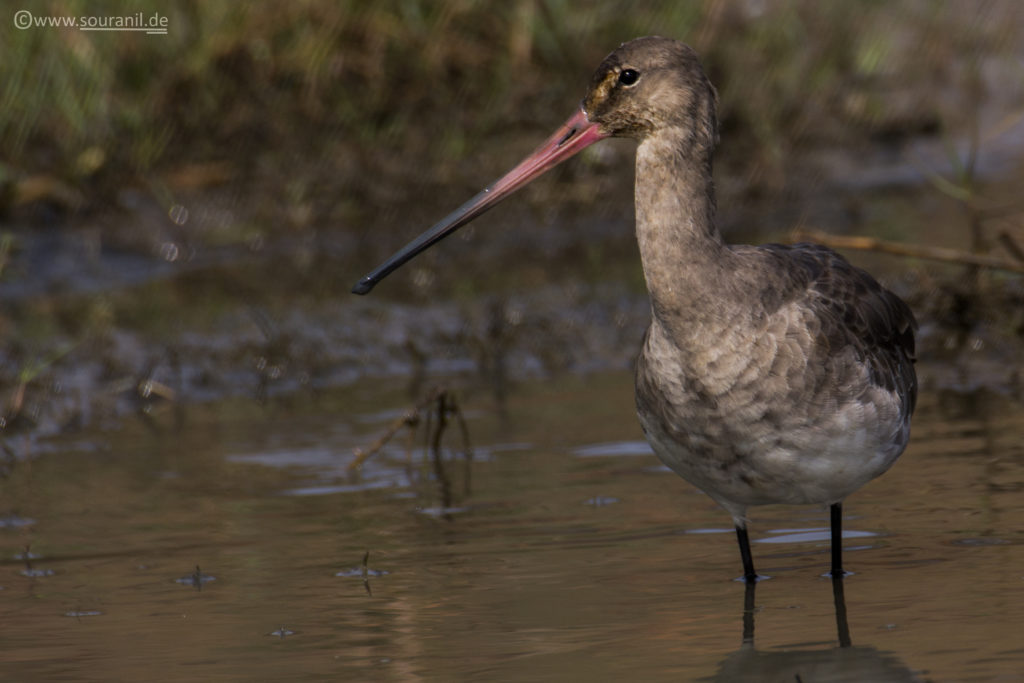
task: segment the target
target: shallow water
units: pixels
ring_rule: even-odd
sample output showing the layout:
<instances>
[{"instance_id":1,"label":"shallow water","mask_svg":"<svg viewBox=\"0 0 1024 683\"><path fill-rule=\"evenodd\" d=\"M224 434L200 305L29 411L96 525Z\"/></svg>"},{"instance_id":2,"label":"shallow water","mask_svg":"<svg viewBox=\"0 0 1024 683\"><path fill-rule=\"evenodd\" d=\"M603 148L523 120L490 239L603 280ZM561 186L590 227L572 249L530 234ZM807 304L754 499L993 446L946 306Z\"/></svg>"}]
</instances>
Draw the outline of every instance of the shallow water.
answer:
<instances>
[{"instance_id":1,"label":"shallow water","mask_svg":"<svg viewBox=\"0 0 1024 683\"><path fill-rule=\"evenodd\" d=\"M990 394L922 396L911 446L893 470L847 500L845 603L852 647L839 647L831 581L821 577L829 562L825 510L779 506L754 510L751 526L758 569L773 578L756 586L753 643L743 644L745 594L730 520L714 503L660 466L643 442L632 408L631 376L622 372L520 384L510 394L503 418L485 396L461 396L472 444L472 459L462 457L457 428L446 433L444 467L450 497L446 508L420 432L408 454L404 432L370 460L357 480L343 473L355 447L366 447L413 403L398 384L368 382L332 393L258 406L244 400L190 408L182 415L155 413L149 427L135 422L32 444L36 454L0 482L0 680L415 680L1024 681L1024 439L1024 406Z\"/></svg>"}]
</instances>

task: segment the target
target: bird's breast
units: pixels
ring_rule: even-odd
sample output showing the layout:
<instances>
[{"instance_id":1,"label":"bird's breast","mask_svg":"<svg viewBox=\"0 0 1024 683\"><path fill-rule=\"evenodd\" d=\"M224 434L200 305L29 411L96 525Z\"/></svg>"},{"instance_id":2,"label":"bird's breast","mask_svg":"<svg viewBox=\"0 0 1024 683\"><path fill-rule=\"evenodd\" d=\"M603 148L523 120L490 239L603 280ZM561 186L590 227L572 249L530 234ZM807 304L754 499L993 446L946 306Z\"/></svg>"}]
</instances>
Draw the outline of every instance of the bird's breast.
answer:
<instances>
[{"instance_id":1,"label":"bird's breast","mask_svg":"<svg viewBox=\"0 0 1024 683\"><path fill-rule=\"evenodd\" d=\"M776 502L804 503L837 501L887 469L906 445L908 416L901 415L899 397L871 383L868 369L852 348L822 350L815 321L795 305L791 311L783 310L755 328L729 321L714 330L712 325L696 334L673 333L655 319L649 330L636 369L637 408L641 423L656 453L672 469L723 503L732 500L746 505Z\"/></svg>"}]
</instances>

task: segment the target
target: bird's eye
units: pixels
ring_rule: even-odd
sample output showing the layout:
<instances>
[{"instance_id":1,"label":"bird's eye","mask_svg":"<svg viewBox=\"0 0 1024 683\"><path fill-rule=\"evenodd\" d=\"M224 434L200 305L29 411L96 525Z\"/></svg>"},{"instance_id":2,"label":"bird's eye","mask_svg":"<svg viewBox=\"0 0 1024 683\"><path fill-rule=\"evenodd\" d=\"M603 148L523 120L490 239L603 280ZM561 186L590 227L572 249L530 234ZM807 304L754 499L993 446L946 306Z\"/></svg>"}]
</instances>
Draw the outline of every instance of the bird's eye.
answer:
<instances>
[{"instance_id":1,"label":"bird's eye","mask_svg":"<svg viewBox=\"0 0 1024 683\"><path fill-rule=\"evenodd\" d=\"M630 86L636 83L640 76L639 72L633 69L623 69L619 75L618 80L622 85Z\"/></svg>"}]
</instances>

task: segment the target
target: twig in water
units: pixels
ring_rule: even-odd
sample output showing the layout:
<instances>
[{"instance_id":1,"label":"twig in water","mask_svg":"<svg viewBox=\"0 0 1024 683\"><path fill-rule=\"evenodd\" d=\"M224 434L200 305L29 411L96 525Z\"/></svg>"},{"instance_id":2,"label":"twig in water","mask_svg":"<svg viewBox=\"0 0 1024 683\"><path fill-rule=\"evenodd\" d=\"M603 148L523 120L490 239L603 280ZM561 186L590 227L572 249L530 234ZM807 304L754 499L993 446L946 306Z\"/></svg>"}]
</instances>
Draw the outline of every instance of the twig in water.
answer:
<instances>
[{"instance_id":1,"label":"twig in water","mask_svg":"<svg viewBox=\"0 0 1024 683\"><path fill-rule=\"evenodd\" d=\"M471 492L471 468L473 456L472 448L470 442L468 428L464 415L453 394L449 398L449 409L454 415L458 423L462 440L465 465L464 472L464 495L468 496Z\"/></svg>"},{"instance_id":2,"label":"twig in water","mask_svg":"<svg viewBox=\"0 0 1024 683\"><path fill-rule=\"evenodd\" d=\"M379 451L404 427L414 429L420 424L421 420L425 421L425 450L429 450L435 441L439 444L444 427L435 428L433 418L436 412L445 416L454 414L458 419L466 453L470 454L468 431L464 417L456 402L453 393L444 388L435 388L422 401L393 421L381 436L364 449L359 447L352 450L356 458L346 466L346 471L351 472L361 467L364 462ZM436 411L429 409L435 404L439 407ZM439 422L447 422L443 419ZM411 430L410 435L415 434Z\"/></svg>"},{"instance_id":3,"label":"twig in water","mask_svg":"<svg viewBox=\"0 0 1024 683\"><path fill-rule=\"evenodd\" d=\"M363 584L368 596L372 597L372 593L369 581L368 558L371 551L367 550L364 555L362 563L362 576Z\"/></svg>"},{"instance_id":4,"label":"twig in water","mask_svg":"<svg viewBox=\"0 0 1024 683\"><path fill-rule=\"evenodd\" d=\"M357 448L352 449L356 459L347 465L346 471L351 472L361 467L364 462L375 454L404 426L415 427L419 420L420 407L417 407L408 411L394 421L382 435L365 449Z\"/></svg>"},{"instance_id":5,"label":"twig in water","mask_svg":"<svg viewBox=\"0 0 1024 683\"><path fill-rule=\"evenodd\" d=\"M1009 252L1013 258L1020 262L1024 263L1024 250L1010 234L1006 231L1002 231L997 235L997 239L1007 252Z\"/></svg>"},{"instance_id":6,"label":"twig in water","mask_svg":"<svg viewBox=\"0 0 1024 683\"><path fill-rule=\"evenodd\" d=\"M464 496L470 494L470 473L473 455L469 437L469 430L463 413L454 394L444 388L436 388L424 400L392 422L384 433L365 449L357 448L353 450L355 457L346 467L346 472L350 473L363 465L365 461L379 451L404 427L410 427L409 452L411 456L417 426L422 422L424 426L423 452L430 454L435 478L440 488L442 510L452 507L453 497L451 480L445 469L442 456L442 439L452 417L458 422L465 460Z\"/></svg>"},{"instance_id":7,"label":"twig in water","mask_svg":"<svg viewBox=\"0 0 1024 683\"><path fill-rule=\"evenodd\" d=\"M436 409L437 423L432 435L430 450L435 473L440 489L442 508L446 509L451 507L452 500L451 483L444 469L441 456L441 438L447 426L448 409L447 402L448 392L441 392L437 398Z\"/></svg>"}]
</instances>

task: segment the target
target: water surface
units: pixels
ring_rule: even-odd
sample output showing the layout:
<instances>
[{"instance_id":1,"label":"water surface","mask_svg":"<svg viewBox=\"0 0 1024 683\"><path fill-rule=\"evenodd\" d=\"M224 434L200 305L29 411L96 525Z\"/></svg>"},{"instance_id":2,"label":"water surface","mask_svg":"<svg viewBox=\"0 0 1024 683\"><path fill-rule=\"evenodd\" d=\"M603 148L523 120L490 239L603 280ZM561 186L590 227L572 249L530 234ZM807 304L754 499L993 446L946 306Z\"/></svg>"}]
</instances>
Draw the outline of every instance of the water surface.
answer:
<instances>
[{"instance_id":1,"label":"water surface","mask_svg":"<svg viewBox=\"0 0 1024 683\"><path fill-rule=\"evenodd\" d=\"M911 446L893 470L847 500L845 602L852 646L839 647L831 582L821 576L828 566L827 515L822 509L777 506L754 510L751 526L758 569L772 578L756 587L753 642L744 644L744 589L730 519L714 503L662 467L645 446L634 416L630 374L616 372L520 384L510 393L503 418L484 395L460 395L471 437L472 459L464 458L456 428L444 435L444 497L421 432L411 444L401 432L353 478L344 474L354 447L366 447L413 403L401 385L369 381L330 393L258 406L246 400L188 407L185 412L37 442L33 459L20 463L0 485L0 680L217 680L532 681L537 680L890 681L1024 681L1024 442L1024 407L994 394L922 394Z\"/></svg>"}]
</instances>

